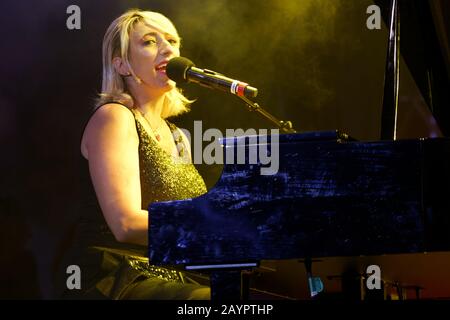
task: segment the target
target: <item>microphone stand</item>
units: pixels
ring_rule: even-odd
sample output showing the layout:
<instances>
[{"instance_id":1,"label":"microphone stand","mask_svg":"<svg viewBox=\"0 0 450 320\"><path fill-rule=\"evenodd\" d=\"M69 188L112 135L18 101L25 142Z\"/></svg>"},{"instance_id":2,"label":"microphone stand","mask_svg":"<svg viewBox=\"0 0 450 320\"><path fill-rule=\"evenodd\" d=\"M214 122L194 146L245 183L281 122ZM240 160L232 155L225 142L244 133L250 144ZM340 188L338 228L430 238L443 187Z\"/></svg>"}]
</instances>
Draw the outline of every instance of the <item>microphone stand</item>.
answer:
<instances>
[{"instance_id":1,"label":"microphone stand","mask_svg":"<svg viewBox=\"0 0 450 320\"><path fill-rule=\"evenodd\" d=\"M248 105L248 110L251 112L255 111L259 113L274 124L284 133L294 133L298 132L294 129L293 130L292 122L290 121L286 121L280 120L275 117L267 111L262 108L259 104L251 100L244 96L237 96L240 98Z\"/></svg>"}]
</instances>

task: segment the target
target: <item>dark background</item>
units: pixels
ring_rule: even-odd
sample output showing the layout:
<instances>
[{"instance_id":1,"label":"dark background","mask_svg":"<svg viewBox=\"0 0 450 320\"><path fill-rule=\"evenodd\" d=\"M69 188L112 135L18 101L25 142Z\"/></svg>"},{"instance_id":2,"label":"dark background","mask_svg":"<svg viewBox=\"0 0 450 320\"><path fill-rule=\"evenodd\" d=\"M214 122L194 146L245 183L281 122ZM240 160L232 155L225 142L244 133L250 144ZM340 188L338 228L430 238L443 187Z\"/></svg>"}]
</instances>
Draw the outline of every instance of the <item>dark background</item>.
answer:
<instances>
[{"instance_id":1,"label":"dark background","mask_svg":"<svg viewBox=\"0 0 450 320\"><path fill-rule=\"evenodd\" d=\"M366 25L366 9L374 1L358 0L227 1L185 0L143 1L98 0L90 1L47 0L43 1L8 1L0 3L1 56L0 127L1 156L0 203L0 298L51 298L53 293L51 281L55 262L64 248L64 237L73 219L68 213L71 206L78 201L79 143L83 127L101 85L101 45L104 32L111 21L127 9L134 7L161 12L173 21L183 39L182 55L191 58L199 67L208 68L249 83L259 89L258 102L278 118L292 121L299 132L340 129L359 140L379 140L387 37L385 22L380 30L367 30ZM434 101L430 101L430 85L420 71L434 55L441 59L449 52L432 46L425 27L420 24L426 18L409 14L410 27L403 32L410 43L401 64L399 138L433 137L447 134L446 128L437 124L442 119L431 115L445 112L448 100L444 93L438 93ZM224 132L226 128L270 128L270 124L256 114L250 113L236 97L192 85L185 87L187 96L198 99L191 112L173 120L181 127L192 130L194 120L202 120L204 129L217 128ZM81 7L81 30L68 30L66 26L66 8L73 3ZM199 170L211 189L220 176L221 166L198 165ZM448 28L448 6L437 0L441 5L435 13ZM440 85L448 89L448 65L442 64ZM287 294L302 296L298 289L287 289ZM448 33L441 33L441 41L448 42ZM282 286L288 279L277 279ZM418 2L429 8L426 0ZM382 6L387 1L377 1Z\"/></svg>"}]
</instances>

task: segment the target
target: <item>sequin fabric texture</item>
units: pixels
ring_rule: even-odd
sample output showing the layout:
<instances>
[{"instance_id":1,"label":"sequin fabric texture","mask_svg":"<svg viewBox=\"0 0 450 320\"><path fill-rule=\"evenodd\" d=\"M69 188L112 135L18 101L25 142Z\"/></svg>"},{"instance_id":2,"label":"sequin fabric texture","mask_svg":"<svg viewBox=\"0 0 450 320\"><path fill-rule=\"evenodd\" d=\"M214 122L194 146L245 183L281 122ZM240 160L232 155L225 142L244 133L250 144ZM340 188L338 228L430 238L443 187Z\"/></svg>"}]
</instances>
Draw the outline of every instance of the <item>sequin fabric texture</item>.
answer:
<instances>
[{"instance_id":1,"label":"sequin fabric texture","mask_svg":"<svg viewBox=\"0 0 450 320\"><path fill-rule=\"evenodd\" d=\"M184 143L181 138L181 134L175 125L167 121L170 128L179 152L178 158L170 155L157 144L159 143L150 137L140 122L135 118L139 139L140 179L141 183L142 205L143 209L148 209L146 206L152 202L178 200L189 198L194 198L207 192L205 184L202 178L193 164L189 160L189 154Z\"/></svg>"}]
</instances>

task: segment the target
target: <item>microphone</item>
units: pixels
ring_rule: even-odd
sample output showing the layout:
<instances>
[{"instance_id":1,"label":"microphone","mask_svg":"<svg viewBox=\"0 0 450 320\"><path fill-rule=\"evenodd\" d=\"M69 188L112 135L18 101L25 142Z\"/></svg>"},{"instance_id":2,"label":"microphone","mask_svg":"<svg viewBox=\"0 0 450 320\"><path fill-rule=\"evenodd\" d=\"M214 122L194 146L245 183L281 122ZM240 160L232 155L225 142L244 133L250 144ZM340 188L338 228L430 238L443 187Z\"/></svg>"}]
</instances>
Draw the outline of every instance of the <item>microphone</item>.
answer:
<instances>
[{"instance_id":1,"label":"microphone","mask_svg":"<svg viewBox=\"0 0 450 320\"><path fill-rule=\"evenodd\" d=\"M219 73L206 69L202 69L195 67L195 64L189 59L182 57L175 57L169 61L166 67L166 75L172 80L178 83L183 82L194 82L206 87L232 93L238 96L244 96L249 98L253 98L257 96L258 90L255 88L250 86L246 83L226 77Z\"/></svg>"}]
</instances>

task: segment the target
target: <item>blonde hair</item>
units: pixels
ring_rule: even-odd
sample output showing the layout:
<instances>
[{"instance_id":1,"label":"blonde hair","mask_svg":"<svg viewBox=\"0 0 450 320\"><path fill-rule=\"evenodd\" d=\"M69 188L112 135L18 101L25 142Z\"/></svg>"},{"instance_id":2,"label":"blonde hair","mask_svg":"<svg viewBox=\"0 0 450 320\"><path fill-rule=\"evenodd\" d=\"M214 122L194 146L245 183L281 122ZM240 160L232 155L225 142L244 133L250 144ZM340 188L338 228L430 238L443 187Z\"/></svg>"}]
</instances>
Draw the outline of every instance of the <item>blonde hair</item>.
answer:
<instances>
[{"instance_id":1,"label":"blonde hair","mask_svg":"<svg viewBox=\"0 0 450 320\"><path fill-rule=\"evenodd\" d=\"M129 68L131 75L136 81L140 81L132 69L128 58L129 48L130 34L134 26L139 22L144 22L148 25L153 26L163 31L171 34L175 33L174 36L178 37L177 31L169 19L160 13L148 11L142 11L138 9L131 9L126 12L114 20L108 28L103 39L102 53L103 63L102 89L96 102L96 108L104 104L114 102L122 104L130 108L135 108L134 100L128 91L123 76L119 74L113 65L113 57L121 57ZM161 116L165 118L177 115L189 111L189 105L193 102L185 97L179 88L175 87L165 94L164 104Z\"/></svg>"}]
</instances>

